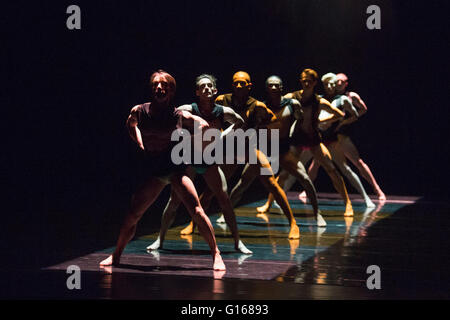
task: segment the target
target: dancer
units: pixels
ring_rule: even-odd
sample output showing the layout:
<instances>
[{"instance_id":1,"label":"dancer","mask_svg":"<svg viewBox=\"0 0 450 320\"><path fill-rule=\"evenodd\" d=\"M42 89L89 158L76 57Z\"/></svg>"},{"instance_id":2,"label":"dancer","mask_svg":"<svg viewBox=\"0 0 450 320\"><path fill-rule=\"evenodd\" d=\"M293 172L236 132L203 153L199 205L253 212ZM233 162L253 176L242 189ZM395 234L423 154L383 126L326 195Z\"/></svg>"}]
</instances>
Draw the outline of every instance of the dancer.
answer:
<instances>
[{"instance_id":1,"label":"dancer","mask_svg":"<svg viewBox=\"0 0 450 320\"><path fill-rule=\"evenodd\" d=\"M250 76L247 72L239 71L233 75L233 93L221 95L216 99L216 103L225 106L231 107L244 119L246 128L252 128L257 129L262 128L266 128L269 123L277 121L274 113L267 108L265 104L255 99L249 95L252 85ZM291 239L299 239L300 233L285 193L279 185L272 173L269 175L260 175L260 180L268 191L273 193L283 212L289 221L290 229L288 237ZM246 164L243 173L247 170L259 170L263 168L268 172L272 171L269 161L264 153L257 149L254 149L249 152L255 152L258 164ZM222 167L226 178L229 179L240 165L234 164L227 164ZM211 202L213 194L207 190L202 196L202 200L205 207ZM240 195L232 191L230 197L231 201L234 207L240 199ZM186 228L181 231L182 234L189 234L193 232L194 225L191 222ZM216 222L223 222L223 215ZM239 182L233 189L239 188Z\"/></svg>"},{"instance_id":2,"label":"dancer","mask_svg":"<svg viewBox=\"0 0 450 320\"><path fill-rule=\"evenodd\" d=\"M329 151L321 141L321 136L318 127L320 110L324 110L333 115L333 119L328 119L329 122L337 121L344 116L343 112L335 108L326 100L318 96L314 91L318 81L318 76L316 71L312 69L305 69L301 72L300 81L302 88L301 90L286 94L284 97L288 99L294 98L301 102L303 113L303 121L297 121L291 137L291 144L296 146L295 152L301 161L303 157L309 157L307 153L312 153L313 157L322 165L331 179L334 187L344 200L345 207L344 216L353 216L353 208L346 189L344 181L332 161ZM283 185L290 174L283 170L278 178L280 185ZM269 199L263 207L270 208L274 198L269 194Z\"/></svg>"},{"instance_id":3,"label":"dancer","mask_svg":"<svg viewBox=\"0 0 450 320\"><path fill-rule=\"evenodd\" d=\"M345 155L338 141L338 135L343 127L355 121L358 117L358 113L352 104L351 100L345 95L341 95L337 94L335 88L336 88L337 76L333 73L327 73L321 78L325 93L324 98L331 102L333 106L345 112L345 118L338 122L330 123L326 120L330 115L324 111L318 116L323 119L319 125L324 143L330 151L333 161L339 169L342 174L348 179L351 184L360 194L363 198L366 206L370 208L375 207L375 205L368 196L358 176L350 167L347 163ZM308 171L310 177L314 181L317 176L318 170L320 166L318 162L313 160Z\"/></svg>"},{"instance_id":4,"label":"dancer","mask_svg":"<svg viewBox=\"0 0 450 320\"><path fill-rule=\"evenodd\" d=\"M213 259L213 270L222 270L226 269L217 246L213 228L201 205L192 180L184 172L184 166L177 166L171 160L170 154L173 143L171 139L172 132L182 125L190 127L197 126L200 130L208 127L208 123L199 117L194 116L187 112L177 110L171 106L171 101L175 93L176 87L175 79L169 74L161 69L150 76L150 82L152 93L152 101L133 107L127 121L127 127L131 137L145 153L147 160L147 168L149 172L146 180L138 189L132 198L130 208L122 225L114 253L100 263L101 267L120 264L120 258L125 247L135 234L137 223L145 212L157 198L160 193L167 184L171 183L173 189L183 202L192 218L198 225L201 234L209 245Z\"/></svg>"},{"instance_id":5,"label":"dancer","mask_svg":"<svg viewBox=\"0 0 450 320\"><path fill-rule=\"evenodd\" d=\"M283 88L281 78L277 76L270 76L266 81L267 101L265 103L276 116L276 121L273 121L267 125L268 129L279 129L279 152L278 159L271 159L279 162L281 168L293 175L303 186L307 192L309 198L313 209L314 215L318 225L322 227L327 225L321 215L318 207L316 191L313 184L308 175L302 163L294 155L290 150L290 141L289 136L291 127L295 121L302 122L302 109L299 101L295 99L289 99L283 98L282 93ZM232 192L231 198L240 199L258 174L257 170L248 167L243 173L239 182Z\"/></svg>"},{"instance_id":6,"label":"dancer","mask_svg":"<svg viewBox=\"0 0 450 320\"><path fill-rule=\"evenodd\" d=\"M342 127L338 135L339 144L345 155L357 168L361 176L371 184L380 201L386 201L386 196L379 186L368 165L362 160L356 147L350 137L352 133L352 125L349 124ZM356 108L360 117L367 112L367 106L358 94L351 91L347 91L348 81L348 77L342 73L337 74L336 93L347 96L351 99L352 103Z\"/></svg>"},{"instance_id":7,"label":"dancer","mask_svg":"<svg viewBox=\"0 0 450 320\"><path fill-rule=\"evenodd\" d=\"M177 110L182 110L200 117L208 122L210 128L223 129L226 122L232 124L234 129L240 128L244 123L243 119L230 108L215 104L214 100L217 93L216 79L213 75L203 74L196 78L196 95L198 98L198 103L180 106ZM227 183L224 175L218 164L203 164L193 164L188 168L190 178L193 179L197 173L202 175L208 187L212 190L222 209L225 217L226 222L230 229L235 242L235 249L244 254L251 254L252 252L240 241L235 215L227 191ZM173 190L163 213L160 232L156 241L146 248L149 250L154 250L162 248L166 233L169 228L172 224L181 201L177 195ZM202 152L209 144L215 142L203 142L201 149Z\"/></svg>"}]
</instances>

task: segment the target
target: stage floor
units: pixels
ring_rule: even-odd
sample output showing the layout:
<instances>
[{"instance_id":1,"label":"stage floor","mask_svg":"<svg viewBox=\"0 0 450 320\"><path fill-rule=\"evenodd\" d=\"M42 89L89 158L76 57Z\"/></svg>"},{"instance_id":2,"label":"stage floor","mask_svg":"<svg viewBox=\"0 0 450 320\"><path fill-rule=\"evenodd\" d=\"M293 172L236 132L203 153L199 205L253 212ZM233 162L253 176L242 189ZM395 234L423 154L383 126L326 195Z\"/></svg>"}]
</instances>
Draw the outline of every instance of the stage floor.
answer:
<instances>
[{"instance_id":1,"label":"stage floor","mask_svg":"<svg viewBox=\"0 0 450 320\"><path fill-rule=\"evenodd\" d=\"M263 200L236 208L238 226L242 240L253 253L249 256L235 252L229 228L215 222L219 214L210 216L227 269L226 273L211 271L212 262L207 245L197 232L190 236L181 236L179 232L185 225L176 226L169 230L163 249L147 252L146 247L157 238L157 233L140 236L129 243L124 252L120 266L100 268L98 263L110 254L114 248L110 247L67 261L26 273L10 280L23 285L28 282L29 293L15 292L12 296L17 298L60 299L137 299L240 300L343 299L446 299L450 298L447 271L449 252L449 241L446 235L450 226L449 204L445 203L427 202L417 197L388 196L386 203L375 201L377 208L366 208L358 196L351 195L355 216L350 218L343 217L344 205L336 194L319 194L319 205L327 227L315 227L310 205L298 199L298 193L289 192L288 197L301 232L300 240L289 240L287 236L289 228L287 219L275 210L265 215L257 215L255 207L262 205ZM81 270L81 290L67 290L66 281L70 275L66 271L69 265L77 265ZM366 269L373 264L379 267L381 289L368 289L367 280L373 274Z\"/></svg>"}]
</instances>

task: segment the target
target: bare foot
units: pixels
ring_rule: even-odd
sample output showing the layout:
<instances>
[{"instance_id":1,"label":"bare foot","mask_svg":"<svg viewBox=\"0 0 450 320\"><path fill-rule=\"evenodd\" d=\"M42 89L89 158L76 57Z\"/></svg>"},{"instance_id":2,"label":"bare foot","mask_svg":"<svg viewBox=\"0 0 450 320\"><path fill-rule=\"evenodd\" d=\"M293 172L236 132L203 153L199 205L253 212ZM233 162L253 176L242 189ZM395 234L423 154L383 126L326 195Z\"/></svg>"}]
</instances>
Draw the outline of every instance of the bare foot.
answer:
<instances>
[{"instance_id":1,"label":"bare foot","mask_svg":"<svg viewBox=\"0 0 450 320\"><path fill-rule=\"evenodd\" d=\"M386 197L384 193L380 190L378 193L378 200L382 201L386 201L387 198Z\"/></svg>"},{"instance_id":2,"label":"bare foot","mask_svg":"<svg viewBox=\"0 0 450 320\"><path fill-rule=\"evenodd\" d=\"M269 205L267 201L263 206L257 207L256 210L258 213L264 213L268 212L269 208Z\"/></svg>"},{"instance_id":3,"label":"bare foot","mask_svg":"<svg viewBox=\"0 0 450 320\"><path fill-rule=\"evenodd\" d=\"M160 241L160 237L158 236L157 240L155 241L150 245L145 248L150 251L153 250L158 250L156 249L162 248L162 245Z\"/></svg>"},{"instance_id":4,"label":"bare foot","mask_svg":"<svg viewBox=\"0 0 450 320\"><path fill-rule=\"evenodd\" d=\"M374 208L377 206L370 200L372 199L369 198L365 199L365 204L367 208Z\"/></svg>"},{"instance_id":5,"label":"bare foot","mask_svg":"<svg viewBox=\"0 0 450 320\"><path fill-rule=\"evenodd\" d=\"M194 231L195 226L194 225L193 221L191 221L185 228L180 231L180 234L183 235L189 235L193 233Z\"/></svg>"},{"instance_id":6,"label":"bare foot","mask_svg":"<svg viewBox=\"0 0 450 320\"><path fill-rule=\"evenodd\" d=\"M103 266L107 266L118 265L120 260L118 259L114 259L112 254L110 256L102 261L101 261L99 265L102 267Z\"/></svg>"},{"instance_id":7,"label":"bare foot","mask_svg":"<svg viewBox=\"0 0 450 320\"><path fill-rule=\"evenodd\" d=\"M225 271L226 269L225 265L219 252L217 252L214 257L213 260L213 270L218 271Z\"/></svg>"},{"instance_id":8,"label":"bare foot","mask_svg":"<svg viewBox=\"0 0 450 320\"><path fill-rule=\"evenodd\" d=\"M237 245L235 245L235 249L240 252L244 254L252 254L253 252L247 248L241 240L239 240Z\"/></svg>"},{"instance_id":9,"label":"bare foot","mask_svg":"<svg viewBox=\"0 0 450 320\"><path fill-rule=\"evenodd\" d=\"M300 237L300 232L298 227L296 223L294 221L291 225L291 228L288 237L290 239L299 239Z\"/></svg>"},{"instance_id":10,"label":"bare foot","mask_svg":"<svg viewBox=\"0 0 450 320\"><path fill-rule=\"evenodd\" d=\"M318 227L326 227L326 222L322 216L320 212L318 214L317 212L316 218L316 222Z\"/></svg>"}]
</instances>

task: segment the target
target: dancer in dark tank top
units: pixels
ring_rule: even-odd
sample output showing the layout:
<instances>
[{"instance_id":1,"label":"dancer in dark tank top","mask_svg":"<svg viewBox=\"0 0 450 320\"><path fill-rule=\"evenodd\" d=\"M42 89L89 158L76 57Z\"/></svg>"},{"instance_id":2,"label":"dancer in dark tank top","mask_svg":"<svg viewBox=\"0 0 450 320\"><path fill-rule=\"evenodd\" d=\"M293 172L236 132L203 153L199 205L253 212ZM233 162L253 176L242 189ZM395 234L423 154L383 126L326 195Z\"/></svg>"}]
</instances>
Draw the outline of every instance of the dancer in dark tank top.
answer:
<instances>
[{"instance_id":1,"label":"dancer in dark tank top","mask_svg":"<svg viewBox=\"0 0 450 320\"><path fill-rule=\"evenodd\" d=\"M213 270L222 270L226 269L217 246L213 228L201 205L192 180L184 173L185 165L175 165L171 160L170 154L173 143L171 139L172 132L181 126L207 128L208 124L201 118L184 111L176 110L170 105L176 89L176 82L171 75L161 70L152 74L150 81L152 93L152 102L139 105L133 107L127 121L127 127L131 137L146 154L147 162L147 174L145 181L133 195L130 208L121 227L116 247L112 255L100 262L100 267L119 265L122 252L129 241L134 237L138 221L156 199L167 184L171 184L172 188L185 205L189 213L199 226L199 231L209 245L213 259Z\"/></svg>"}]
</instances>

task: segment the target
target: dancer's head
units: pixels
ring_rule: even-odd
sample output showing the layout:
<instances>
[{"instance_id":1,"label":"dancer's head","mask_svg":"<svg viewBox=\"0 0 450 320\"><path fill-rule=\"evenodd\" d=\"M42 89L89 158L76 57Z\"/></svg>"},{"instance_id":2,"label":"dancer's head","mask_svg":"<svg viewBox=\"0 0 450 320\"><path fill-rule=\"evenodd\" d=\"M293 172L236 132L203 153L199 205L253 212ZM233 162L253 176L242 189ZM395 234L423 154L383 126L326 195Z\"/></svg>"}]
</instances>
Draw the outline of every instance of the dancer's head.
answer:
<instances>
[{"instance_id":1,"label":"dancer's head","mask_svg":"<svg viewBox=\"0 0 450 320\"><path fill-rule=\"evenodd\" d=\"M233 88L233 93L237 96L241 97L245 96L249 96L248 95L252 87L250 76L247 72L241 71L237 71L233 76L232 84Z\"/></svg>"},{"instance_id":2,"label":"dancer's head","mask_svg":"<svg viewBox=\"0 0 450 320\"><path fill-rule=\"evenodd\" d=\"M176 88L176 82L174 78L168 73L160 69L152 74L150 78L150 84L154 101L158 103L167 103L167 104L171 101L175 94Z\"/></svg>"},{"instance_id":3,"label":"dancer's head","mask_svg":"<svg viewBox=\"0 0 450 320\"><path fill-rule=\"evenodd\" d=\"M304 69L301 73L300 77L300 81L301 85L304 90L314 89L317 83L318 79L318 75L316 71L312 69Z\"/></svg>"},{"instance_id":4,"label":"dancer's head","mask_svg":"<svg viewBox=\"0 0 450 320\"><path fill-rule=\"evenodd\" d=\"M214 76L207 74L202 74L196 78L196 94L202 101L203 99L210 100L214 98L214 97L217 93L216 83L216 79Z\"/></svg>"},{"instance_id":5,"label":"dancer's head","mask_svg":"<svg viewBox=\"0 0 450 320\"><path fill-rule=\"evenodd\" d=\"M269 96L281 95L282 89L283 91L283 86L281 78L275 75L272 75L266 79L266 90Z\"/></svg>"},{"instance_id":6,"label":"dancer's head","mask_svg":"<svg viewBox=\"0 0 450 320\"><path fill-rule=\"evenodd\" d=\"M348 85L348 77L343 73L339 73L335 76L337 76L336 88L336 92L339 94L344 94Z\"/></svg>"},{"instance_id":7,"label":"dancer's head","mask_svg":"<svg viewBox=\"0 0 450 320\"><path fill-rule=\"evenodd\" d=\"M335 94L335 90L336 86L337 78L336 74L332 73L328 73L324 75L323 75L321 79L321 80L323 84L324 90L327 96L334 96Z\"/></svg>"}]
</instances>

